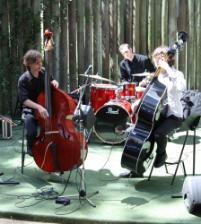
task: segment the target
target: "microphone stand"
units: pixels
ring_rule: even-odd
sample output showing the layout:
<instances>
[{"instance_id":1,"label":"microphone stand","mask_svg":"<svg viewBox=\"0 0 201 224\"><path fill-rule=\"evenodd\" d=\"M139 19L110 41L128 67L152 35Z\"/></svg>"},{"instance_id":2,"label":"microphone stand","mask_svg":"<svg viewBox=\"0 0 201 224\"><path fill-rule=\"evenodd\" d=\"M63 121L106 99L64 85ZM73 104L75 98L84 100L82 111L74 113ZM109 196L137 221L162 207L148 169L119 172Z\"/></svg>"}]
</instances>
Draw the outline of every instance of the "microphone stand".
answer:
<instances>
[{"instance_id":1,"label":"microphone stand","mask_svg":"<svg viewBox=\"0 0 201 224\"><path fill-rule=\"evenodd\" d=\"M90 134L87 135L87 131L84 125L84 121L82 113L82 100L85 93L86 87L88 86L89 76L88 72L92 67L92 65L90 65L84 74L88 74L87 78L84 85L83 86L85 87L80 89L80 94L78 103L74 113L74 117L73 119L79 132L82 133L83 133L83 139L81 142L81 149L80 147L82 164L81 167L81 180L79 192L79 197L80 201L85 200L93 207L97 207L96 206L89 198L99 193L99 191L96 191L91 193L87 195L86 191L85 182L85 159L86 155L85 148L85 143L88 142ZM77 195L71 195L68 197L74 197ZM85 138L86 136L87 136L86 141Z\"/></svg>"}]
</instances>

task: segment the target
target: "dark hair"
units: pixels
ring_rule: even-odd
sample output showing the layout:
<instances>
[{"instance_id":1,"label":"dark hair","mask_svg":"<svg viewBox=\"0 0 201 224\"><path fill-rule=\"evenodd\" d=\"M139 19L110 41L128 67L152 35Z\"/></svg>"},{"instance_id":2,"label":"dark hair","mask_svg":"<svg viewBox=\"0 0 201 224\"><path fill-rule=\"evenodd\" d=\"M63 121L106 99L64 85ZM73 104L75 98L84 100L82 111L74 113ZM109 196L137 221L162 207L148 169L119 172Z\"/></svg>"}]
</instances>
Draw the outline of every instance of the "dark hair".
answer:
<instances>
[{"instance_id":1,"label":"dark hair","mask_svg":"<svg viewBox=\"0 0 201 224\"><path fill-rule=\"evenodd\" d=\"M31 49L32 50L27 51L23 58L23 64L27 67L25 68L29 68L29 66L37 61L37 59L42 59L41 53L39 51Z\"/></svg>"}]
</instances>

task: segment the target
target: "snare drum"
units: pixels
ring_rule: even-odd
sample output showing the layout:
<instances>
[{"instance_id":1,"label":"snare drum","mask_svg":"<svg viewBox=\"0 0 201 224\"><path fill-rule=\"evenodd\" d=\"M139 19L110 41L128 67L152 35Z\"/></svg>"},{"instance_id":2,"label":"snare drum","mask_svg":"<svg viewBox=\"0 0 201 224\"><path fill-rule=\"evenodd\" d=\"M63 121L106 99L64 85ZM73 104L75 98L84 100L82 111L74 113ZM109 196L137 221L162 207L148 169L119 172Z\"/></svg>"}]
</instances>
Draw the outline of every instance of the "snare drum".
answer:
<instances>
[{"instance_id":1,"label":"snare drum","mask_svg":"<svg viewBox=\"0 0 201 224\"><path fill-rule=\"evenodd\" d=\"M102 142L110 144L118 144L124 142L128 134L124 131L130 126L128 125L132 123L132 111L131 106L129 102L125 100L121 100L117 101L116 100L112 100L105 104L96 111L95 116L96 118L94 126L94 131L96 135Z\"/></svg>"},{"instance_id":2,"label":"snare drum","mask_svg":"<svg viewBox=\"0 0 201 224\"><path fill-rule=\"evenodd\" d=\"M113 99L115 99L116 96L115 91L117 88L117 86L109 84L92 84L91 89L90 99L90 103L92 107L94 112L96 111L102 106L110 100Z\"/></svg>"},{"instance_id":3,"label":"snare drum","mask_svg":"<svg viewBox=\"0 0 201 224\"><path fill-rule=\"evenodd\" d=\"M146 88L138 86L137 88L136 86L136 93L137 99L141 99L146 89Z\"/></svg>"}]
</instances>

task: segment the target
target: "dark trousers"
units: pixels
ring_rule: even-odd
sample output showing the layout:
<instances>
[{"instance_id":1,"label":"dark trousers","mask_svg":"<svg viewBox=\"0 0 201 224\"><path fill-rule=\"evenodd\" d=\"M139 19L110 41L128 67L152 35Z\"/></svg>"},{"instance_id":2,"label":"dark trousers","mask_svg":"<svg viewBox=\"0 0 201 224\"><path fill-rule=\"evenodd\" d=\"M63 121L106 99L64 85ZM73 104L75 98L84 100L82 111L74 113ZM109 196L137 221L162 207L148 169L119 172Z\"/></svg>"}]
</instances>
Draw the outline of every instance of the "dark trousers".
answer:
<instances>
[{"instance_id":1,"label":"dark trousers","mask_svg":"<svg viewBox=\"0 0 201 224\"><path fill-rule=\"evenodd\" d=\"M171 116L167 118L163 117L160 118L156 123L154 128L153 135L154 140L157 144L157 151L156 149L157 154L161 155L165 153L166 152L167 140L167 135L177 128L181 126L182 122L182 119L176 117L172 115Z\"/></svg>"},{"instance_id":2,"label":"dark trousers","mask_svg":"<svg viewBox=\"0 0 201 224\"><path fill-rule=\"evenodd\" d=\"M25 123L25 130L27 142L27 151L31 152L33 142L37 135L37 130L38 124L36 119L35 118L33 113L24 113Z\"/></svg>"}]
</instances>

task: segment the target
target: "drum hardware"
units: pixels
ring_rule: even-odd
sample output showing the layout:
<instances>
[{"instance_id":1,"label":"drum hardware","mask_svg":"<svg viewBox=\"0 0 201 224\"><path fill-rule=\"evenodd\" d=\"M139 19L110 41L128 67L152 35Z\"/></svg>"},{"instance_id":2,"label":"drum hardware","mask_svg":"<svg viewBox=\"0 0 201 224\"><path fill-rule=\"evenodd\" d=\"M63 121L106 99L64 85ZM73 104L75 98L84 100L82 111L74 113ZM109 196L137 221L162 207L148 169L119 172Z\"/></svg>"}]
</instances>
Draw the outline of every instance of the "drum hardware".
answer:
<instances>
[{"instance_id":1,"label":"drum hardware","mask_svg":"<svg viewBox=\"0 0 201 224\"><path fill-rule=\"evenodd\" d=\"M82 89L86 88L86 87L91 85L89 82L88 84L82 85L78 88L70 92L70 94L72 94L79 93Z\"/></svg>"},{"instance_id":2,"label":"drum hardware","mask_svg":"<svg viewBox=\"0 0 201 224\"><path fill-rule=\"evenodd\" d=\"M121 100L119 99L124 98L123 93L123 84L119 84L116 89L115 91L116 99L117 100Z\"/></svg>"}]
</instances>

